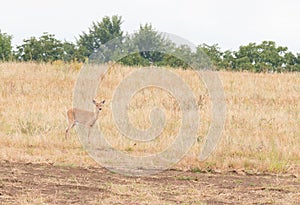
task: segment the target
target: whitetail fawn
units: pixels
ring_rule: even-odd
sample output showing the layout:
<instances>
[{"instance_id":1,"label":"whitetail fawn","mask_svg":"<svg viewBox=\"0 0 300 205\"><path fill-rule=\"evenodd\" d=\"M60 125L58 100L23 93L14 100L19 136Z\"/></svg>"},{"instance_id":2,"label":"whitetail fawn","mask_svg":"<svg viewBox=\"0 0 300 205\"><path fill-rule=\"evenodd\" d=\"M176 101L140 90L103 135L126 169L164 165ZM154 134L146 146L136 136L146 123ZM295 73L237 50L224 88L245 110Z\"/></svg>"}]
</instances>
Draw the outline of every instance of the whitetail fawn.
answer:
<instances>
[{"instance_id":1,"label":"whitetail fawn","mask_svg":"<svg viewBox=\"0 0 300 205\"><path fill-rule=\"evenodd\" d=\"M68 125L68 126L66 129L66 130L65 136L66 140L69 134L69 130L75 126L77 124L81 124L89 128L88 136L89 138L90 130L93 126L97 120L100 112L102 108L102 106L105 102L105 100L102 101L98 103L95 99L92 102L95 104L96 108L95 107L95 112L92 112L76 108L72 108L67 111Z\"/></svg>"}]
</instances>

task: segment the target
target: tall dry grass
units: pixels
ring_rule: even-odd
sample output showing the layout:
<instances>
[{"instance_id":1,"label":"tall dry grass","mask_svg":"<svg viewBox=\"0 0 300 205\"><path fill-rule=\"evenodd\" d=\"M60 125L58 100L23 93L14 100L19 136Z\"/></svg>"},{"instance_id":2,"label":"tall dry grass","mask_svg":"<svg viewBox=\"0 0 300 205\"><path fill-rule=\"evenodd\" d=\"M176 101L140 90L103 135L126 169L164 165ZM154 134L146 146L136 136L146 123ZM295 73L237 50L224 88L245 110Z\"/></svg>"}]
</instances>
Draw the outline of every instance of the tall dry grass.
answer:
<instances>
[{"instance_id":1,"label":"tall dry grass","mask_svg":"<svg viewBox=\"0 0 300 205\"><path fill-rule=\"evenodd\" d=\"M197 157L211 120L210 100L204 85L194 72L178 69L172 71L181 76L193 91L197 99L201 121L201 125L198 131L198 141L186 156L176 167L182 169L205 170L220 170L241 169L251 172L285 172L299 174L300 166L300 73L266 74L218 72L225 90L227 111L225 126L220 143L214 153L209 159L203 162L199 162ZM52 163L60 165L97 166L95 162L89 157L82 147L73 130L68 140L63 139L66 126L66 111L72 104L72 92L78 73L73 65L59 64L11 63L1 63L0 68L0 160L17 161L39 163ZM113 122L111 107L111 101L114 91L118 85L134 68L118 66L113 66L101 82L97 100L106 99L108 103L101 113L101 118L98 122L103 132L112 146L130 154L140 156L158 152L167 148L178 132L181 121L181 112L178 104L171 94L157 88L144 89L132 98L129 108L129 119L137 128L144 129L151 126L148 116L151 109L155 106L162 107L165 111L167 122L164 131L157 139L147 143L136 142L126 138L119 133Z\"/></svg>"}]
</instances>

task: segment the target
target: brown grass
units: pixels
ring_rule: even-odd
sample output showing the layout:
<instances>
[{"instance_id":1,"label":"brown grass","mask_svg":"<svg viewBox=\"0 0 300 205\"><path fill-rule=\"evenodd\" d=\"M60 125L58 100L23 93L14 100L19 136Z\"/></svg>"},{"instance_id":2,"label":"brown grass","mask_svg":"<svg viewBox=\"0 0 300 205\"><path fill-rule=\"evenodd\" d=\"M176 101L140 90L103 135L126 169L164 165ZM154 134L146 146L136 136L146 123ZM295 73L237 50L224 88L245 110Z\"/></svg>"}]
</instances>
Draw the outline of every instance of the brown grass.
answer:
<instances>
[{"instance_id":1,"label":"brown grass","mask_svg":"<svg viewBox=\"0 0 300 205\"><path fill-rule=\"evenodd\" d=\"M197 97L197 101L200 108L201 126L198 132L198 142L187 155L175 168L186 170L217 170L224 171L236 169L254 172L294 173L299 175L300 165L300 77L299 73L273 74L266 74L218 72L225 90L227 107L226 122L221 140L214 154L204 162L198 162L197 157L209 125L211 112L209 97L200 79L195 76L193 71L171 70L180 75L191 88ZM82 147L73 130L69 139L64 141L64 134L66 125L66 111L72 104L72 92L78 72L74 65L56 64L14 63L1 63L0 71L0 159L11 161L51 163L69 166L98 166L95 162L89 157ZM101 82L97 100L106 99L108 103L104 108L99 121L102 130L108 137L108 141L116 148L134 155L145 155L164 150L177 133L180 125L180 110L177 102L169 93L156 88L146 89L134 96L130 104L129 117L133 124L143 130L150 126L148 115L153 106L163 107L166 112L167 123L163 133L155 140L149 143L139 143L126 139L119 133L112 121L111 107L110 105L114 89L133 68L114 66Z\"/></svg>"}]
</instances>

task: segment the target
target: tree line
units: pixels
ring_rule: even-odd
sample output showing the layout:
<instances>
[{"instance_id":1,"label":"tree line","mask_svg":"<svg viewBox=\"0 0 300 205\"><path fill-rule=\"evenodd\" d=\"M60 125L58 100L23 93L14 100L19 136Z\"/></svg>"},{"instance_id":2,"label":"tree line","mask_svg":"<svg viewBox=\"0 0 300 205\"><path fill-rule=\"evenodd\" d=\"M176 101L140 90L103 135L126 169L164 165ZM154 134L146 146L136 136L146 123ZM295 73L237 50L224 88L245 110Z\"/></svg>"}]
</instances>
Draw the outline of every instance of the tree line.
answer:
<instances>
[{"instance_id":1,"label":"tree line","mask_svg":"<svg viewBox=\"0 0 300 205\"><path fill-rule=\"evenodd\" d=\"M23 43L13 48L12 43L12 36L6 33L0 32L0 61L21 61L52 62L60 60L67 62L84 62L96 60L101 62L114 61L126 65L132 66L136 65L141 66L147 66L152 65L188 68L194 63L204 68L209 66L217 70L221 69L226 70L240 71L245 70L256 72L283 72L300 71L300 53L295 55L284 46L277 46L275 42L271 41L263 41L261 44L251 43L245 46L240 46L237 51L227 50L223 52L217 44L212 45L202 44L197 46L196 51L192 51L189 47L185 45L177 46L162 34L156 31L151 24L140 25L139 30L132 35L125 34L121 27L123 21L121 16L115 15L111 17L106 16L99 22L93 22L87 32L82 32L74 43L56 39L54 34L44 33L39 37L32 37L23 40Z\"/></svg>"}]
</instances>

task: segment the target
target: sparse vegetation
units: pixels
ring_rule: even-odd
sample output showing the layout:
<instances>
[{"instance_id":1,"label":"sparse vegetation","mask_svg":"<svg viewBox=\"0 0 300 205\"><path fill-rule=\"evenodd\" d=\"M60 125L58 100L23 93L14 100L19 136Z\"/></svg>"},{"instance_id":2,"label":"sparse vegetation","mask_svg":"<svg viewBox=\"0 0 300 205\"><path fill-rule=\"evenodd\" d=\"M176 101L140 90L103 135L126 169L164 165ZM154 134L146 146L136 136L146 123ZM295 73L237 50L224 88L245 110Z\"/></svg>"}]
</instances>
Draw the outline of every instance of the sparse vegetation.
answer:
<instances>
[{"instance_id":1,"label":"sparse vegetation","mask_svg":"<svg viewBox=\"0 0 300 205\"><path fill-rule=\"evenodd\" d=\"M299 148L300 144L300 132L299 128L300 118L300 80L299 73L275 74L239 72L219 72L225 90L227 107L226 123L221 140L214 154L206 162L199 162L197 157L203 141L203 137L199 137L196 144L183 160L175 167L182 170L225 171L238 169L254 173L260 172L289 173L299 174L300 158ZM57 65L29 63L1 63L0 68L0 93L1 97L0 116L0 141L1 145L0 156L1 160L63 164L73 164L79 166L97 165L89 157L83 149L76 136L72 130L70 139L64 140L64 132L67 125L66 118L66 112L72 103L72 91L78 71L74 69L72 64L61 64ZM138 143L122 137L112 122L112 117L109 104L114 90L120 81L134 68L114 65L101 83L98 95L107 100L108 105L105 105L101 113L100 125L103 132L112 146L133 155L141 156L158 152L166 148L176 135L180 126L180 110L176 101L171 95L164 91L156 88L146 89L138 93L132 98L129 110L129 117L133 124L139 128L144 129L150 126L148 115L153 106L163 106L166 112L167 123L164 132L154 142L144 143ZM200 108L201 126L198 132L198 136L205 136L210 123L210 106L208 94L200 80L189 70L176 69L172 70L181 76L199 98L198 104Z\"/></svg>"},{"instance_id":2,"label":"sparse vegetation","mask_svg":"<svg viewBox=\"0 0 300 205\"><path fill-rule=\"evenodd\" d=\"M75 130L71 131L69 139L65 140L66 112L72 104L72 92L81 64L77 63L65 64L59 60L51 64L23 63L0 63L0 168L0 203L33 204L68 204L72 203L91 204L135 203L156 204L211 204L220 203L263 204L267 203L298 204L299 200L300 142L300 78L299 73L275 73L219 72L226 96L227 109L226 122L221 140L214 153L204 162L198 162L198 154L209 126L211 113L209 96L201 80L190 70L167 68L180 76L190 86L197 98L201 123L197 136L197 142L183 160L173 168L181 171L167 171L155 176L143 178L127 177L99 168L100 165L94 162L83 148L75 134ZM140 143L122 137L112 122L111 109L110 105L113 92L121 80L136 68L117 65L112 65L107 75L103 79L97 94L98 100L106 99L108 104L103 107L100 118L97 122L112 146L131 155L141 156L158 152L166 148L178 133L181 113L177 102L171 95L163 90L155 88L143 89L132 97L129 108L129 119L137 128L144 129L151 126L148 117L150 111L154 106L163 107L166 114L166 123L164 132L155 140L148 143ZM270 173L265 175L260 173Z\"/></svg>"}]
</instances>

